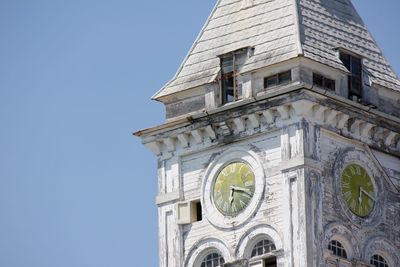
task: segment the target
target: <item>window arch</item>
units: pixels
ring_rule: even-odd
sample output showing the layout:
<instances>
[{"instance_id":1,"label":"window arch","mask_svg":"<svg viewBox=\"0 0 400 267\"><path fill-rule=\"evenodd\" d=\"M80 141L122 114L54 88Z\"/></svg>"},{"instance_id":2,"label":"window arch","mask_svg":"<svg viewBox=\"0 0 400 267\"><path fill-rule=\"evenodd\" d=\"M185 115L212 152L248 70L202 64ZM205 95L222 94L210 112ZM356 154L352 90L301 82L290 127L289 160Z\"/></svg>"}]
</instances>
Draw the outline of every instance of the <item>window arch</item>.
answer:
<instances>
[{"instance_id":1,"label":"window arch","mask_svg":"<svg viewBox=\"0 0 400 267\"><path fill-rule=\"evenodd\" d=\"M333 255L340 257L345 258L347 259L347 255L346 251L344 247L340 242L336 240L332 240L329 244L327 248L333 252Z\"/></svg>"},{"instance_id":2,"label":"window arch","mask_svg":"<svg viewBox=\"0 0 400 267\"><path fill-rule=\"evenodd\" d=\"M370 262L373 265L377 267L389 267L388 263L387 262L384 257L383 257L380 255L376 254L372 256Z\"/></svg>"},{"instance_id":3,"label":"window arch","mask_svg":"<svg viewBox=\"0 0 400 267\"><path fill-rule=\"evenodd\" d=\"M219 266L225 262L224 258L218 253L214 252L212 252L205 256L202 261L200 267L215 267Z\"/></svg>"},{"instance_id":4,"label":"window arch","mask_svg":"<svg viewBox=\"0 0 400 267\"><path fill-rule=\"evenodd\" d=\"M255 244L253 248L251 253L251 257L259 256L270 252L276 250L276 247L274 243L270 240L266 238L264 238Z\"/></svg>"}]
</instances>

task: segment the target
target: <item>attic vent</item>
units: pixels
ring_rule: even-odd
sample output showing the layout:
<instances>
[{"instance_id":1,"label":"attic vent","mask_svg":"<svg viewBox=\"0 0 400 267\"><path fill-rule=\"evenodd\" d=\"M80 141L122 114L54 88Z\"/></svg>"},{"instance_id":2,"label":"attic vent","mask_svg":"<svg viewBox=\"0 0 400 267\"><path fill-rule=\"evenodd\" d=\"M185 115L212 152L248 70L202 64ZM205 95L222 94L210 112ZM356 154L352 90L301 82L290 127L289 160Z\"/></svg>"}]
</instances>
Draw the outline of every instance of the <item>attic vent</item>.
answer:
<instances>
[{"instance_id":1,"label":"attic vent","mask_svg":"<svg viewBox=\"0 0 400 267\"><path fill-rule=\"evenodd\" d=\"M331 91L335 91L335 81L331 79L325 77L325 76L315 73L313 73L313 84L318 86L324 89L330 90Z\"/></svg>"},{"instance_id":2,"label":"attic vent","mask_svg":"<svg viewBox=\"0 0 400 267\"><path fill-rule=\"evenodd\" d=\"M241 9L244 9L252 7L254 3L252 2L255 0L242 0L242 4Z\"/></svg>"}]
</instances>

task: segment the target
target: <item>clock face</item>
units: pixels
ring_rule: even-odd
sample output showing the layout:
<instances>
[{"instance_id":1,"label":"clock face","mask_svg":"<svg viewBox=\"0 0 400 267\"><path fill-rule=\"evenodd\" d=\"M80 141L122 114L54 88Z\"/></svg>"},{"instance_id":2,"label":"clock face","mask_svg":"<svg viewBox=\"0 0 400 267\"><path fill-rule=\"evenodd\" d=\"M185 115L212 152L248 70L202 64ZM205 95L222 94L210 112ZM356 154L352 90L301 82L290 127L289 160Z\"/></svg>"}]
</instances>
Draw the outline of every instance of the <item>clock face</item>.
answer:
<instances>
[{"instance_id":1,"label":"clock face","mask_svg":"<svg viewBox=\"0 0 400 267\"><path fill-rule=\"evenodd\" d=\"M342 177L342 195L349 209L355 214L361 217L367 217L372 211L376 201L375 193L372 181L367 172L364 168L356 164L350 164L343 170Z\"/></svg>"},{"instance_id":2,"label":"clock face","mask_svg":"<svg viewBox=\"0 0 400 267\"><path fill-rule=\"evenodd\" d=\"M220 171L216 179L213 190L213 197L214 203L219 212L227 216L235 216L245 209L253 197L255 189L255 179L254 174L250 166L242 162L232 162Z\"/></svg>"}]
</instances>

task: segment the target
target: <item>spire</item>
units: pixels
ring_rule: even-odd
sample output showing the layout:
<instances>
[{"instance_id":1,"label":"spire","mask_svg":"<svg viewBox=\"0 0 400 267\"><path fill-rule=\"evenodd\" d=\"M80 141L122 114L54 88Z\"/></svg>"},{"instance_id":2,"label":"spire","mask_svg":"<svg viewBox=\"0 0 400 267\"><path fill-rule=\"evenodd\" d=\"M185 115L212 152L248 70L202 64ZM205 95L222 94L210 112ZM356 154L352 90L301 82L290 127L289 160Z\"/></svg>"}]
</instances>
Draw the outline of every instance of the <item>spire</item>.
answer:
<instances>
[{"instance_id":1,"label":"spire","mask_svg":"<svg viewBox=\"0 0 400 267\"><path fill-rule=\"evenodd\" d=\"M240 72L247 72L290 59L301 56L345 71L346 69L337 55L337 49L345 49L362 57L364 66L371 77L373 83L393 90L400 91L400 81L383 55L381 51L352 4L350 0L219 0L180 68L173 79L152 97L157 100L168 95L207 84L216 80L220 69L220 60L218 56L246 47L254 47L254 54L245 64Z\"/></svg>"}]
</instances>

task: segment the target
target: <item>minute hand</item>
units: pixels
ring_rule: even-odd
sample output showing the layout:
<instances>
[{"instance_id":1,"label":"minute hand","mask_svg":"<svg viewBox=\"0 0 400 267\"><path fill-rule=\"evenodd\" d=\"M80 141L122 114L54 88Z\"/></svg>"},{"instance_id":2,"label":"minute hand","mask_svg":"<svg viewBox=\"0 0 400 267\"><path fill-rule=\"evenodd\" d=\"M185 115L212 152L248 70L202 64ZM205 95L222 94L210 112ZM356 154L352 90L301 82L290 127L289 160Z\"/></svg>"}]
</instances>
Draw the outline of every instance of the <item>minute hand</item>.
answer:
<instances>
[{"instance_id":1,"label":"minute hand","mask_svg":"<svg viewBox=\"0 0 400 267\"><path fill-rule=\"evenodd\" d=\"M369 193L361 187L360 188L360 192L364 193L364 194L374 201L376 202L375 196L374 198L370 193Z\"/></svg>"},{"instance_id":2,"label":"minute hand","mask_svg":"<svg viewBox=\"0 0 400 267\"><path fill-rule=\"evenodd\" d=\"M231 190L242 191L246 193L250 194L252 193L250 189L236 186L231 186L231 188L230 186Z\"/></svg>"}]
</instances>

